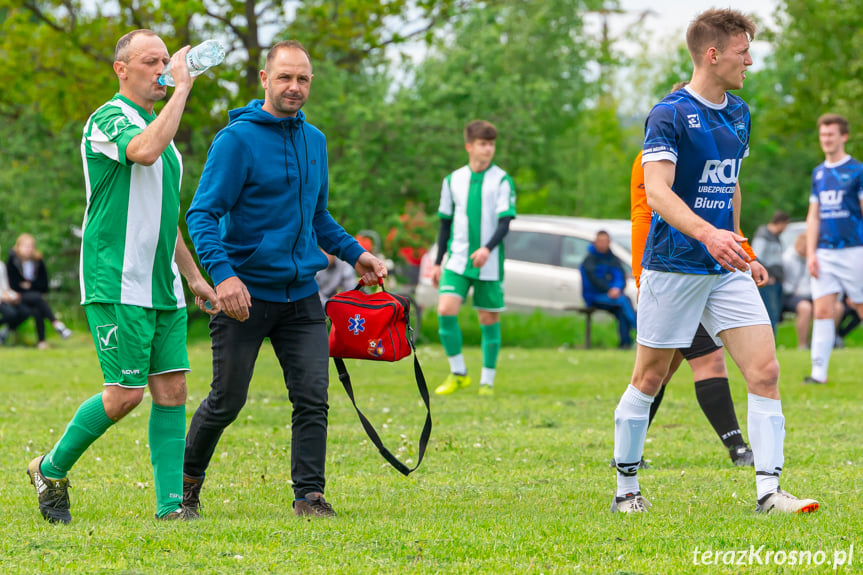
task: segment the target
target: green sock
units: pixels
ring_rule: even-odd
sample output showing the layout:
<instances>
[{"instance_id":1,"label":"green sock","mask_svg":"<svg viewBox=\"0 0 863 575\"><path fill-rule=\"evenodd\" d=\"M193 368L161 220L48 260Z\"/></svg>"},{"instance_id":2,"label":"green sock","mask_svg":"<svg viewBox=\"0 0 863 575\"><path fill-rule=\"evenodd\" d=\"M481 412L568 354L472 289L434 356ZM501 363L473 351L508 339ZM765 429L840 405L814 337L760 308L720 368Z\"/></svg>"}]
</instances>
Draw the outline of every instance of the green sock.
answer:
<instances>
[{"instance_id":1,"label":"green sock","mask_svg":"<svg viewBox=\"0 0 863 575\"><path fill-rule=\"evenodd\" d=\"M185 444L185 426L186 422L185 405L175 406L162 406L153 402L149 422L149 440L157 504L157 515L161 517L177 509L182 501L183 463Z\"/></svg>"},{"instance_id":2,"label":"green sock","mask_svg":"<svg viewBox=\"0 0 863 575\"><path fill-rule=\"evenodd\" d=\"M41 472L47 477L53 479L60 479L64 478L80 457L94 441L103 435L114 423L106 414L102 399L102 392L83 402L72 419L68 424L63 435L50 452L42 459Z\"/></svg>"},{"instance_id":3,"label":"green sock","mask_svg":"<svg viewBox=\"0 0 863 575\"><path fill-rule=\"evenodd\" d=\"M445 350L446 355L449 357L460 355L462 351L462 334L458 322L458 316L445 316L439 315L439 334L441 342Z\"/></svg>"},{"instance_id":4,"label":"green sock","mask_svg":"<svg viewBox=\"0 0 863 575\"><path fill-rule=\"evenodd\" d=\"M500 322L489 325L481 325L481 346L483 358L483 367L491 369L495 369L501 344L501 337Z\"/></svg>"}]
</instances>

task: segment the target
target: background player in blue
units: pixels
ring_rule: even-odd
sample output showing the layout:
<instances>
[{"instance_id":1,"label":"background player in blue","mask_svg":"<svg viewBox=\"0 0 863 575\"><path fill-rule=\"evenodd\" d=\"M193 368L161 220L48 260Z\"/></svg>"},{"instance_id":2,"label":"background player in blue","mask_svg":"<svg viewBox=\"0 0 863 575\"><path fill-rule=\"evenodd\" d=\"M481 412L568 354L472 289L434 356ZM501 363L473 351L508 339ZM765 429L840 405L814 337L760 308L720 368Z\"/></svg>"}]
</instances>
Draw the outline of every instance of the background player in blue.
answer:
<instances>
[{"instance_id":1,"label":"background player in blue","mask_svg":"<svg viewBox=\"0 0 863 575\"><path fill-rule=\"evenodd\" d=\"M632 378L615 411L615 456L618 484L611 511L644 512L651 504L641 495L636 474L642 455L650 408L677 348L689 347L701 321L712 337L719 336L743 374L748 390L748 428L755 462L758 511L806 512L818 509L816 500L801 500L779 489L778 478L783 466L784 419L778 388L779 369L770 321L749 270L748 257L740 244L744 239L733 231L739 229L740 189L737 181L742 159L748 154L749 116L747 104L726 90L742 88L746 70L752 63L748 48L756 27L750 18L734 10L709 10L699 15L687 29L687 45L695 67L690 85L664 98L651 112L647 120L643 156L647 200L654 213L645 253L639 300L636 361Z\"/></svg>"},{"instance_id":2,"label":"background player in blue","mask_svg":"<svg viewBox=\"0 0 863 575\"><path fill-rule=\"evenodd\" d=\"M835 341L834 309L839 293L845 293L856 306L857 312L863 318L863 164L845 152L845 145L849 137L849 125L845 118L837 114L824 114L817 122L820 144L826 160L813 170L809 212L807 216L807 266L812 277L812 296L814 304L814 316L811 347L812 372L803 381L818 384L826 383L830 356Z\"/></svg>"}]
</instances>

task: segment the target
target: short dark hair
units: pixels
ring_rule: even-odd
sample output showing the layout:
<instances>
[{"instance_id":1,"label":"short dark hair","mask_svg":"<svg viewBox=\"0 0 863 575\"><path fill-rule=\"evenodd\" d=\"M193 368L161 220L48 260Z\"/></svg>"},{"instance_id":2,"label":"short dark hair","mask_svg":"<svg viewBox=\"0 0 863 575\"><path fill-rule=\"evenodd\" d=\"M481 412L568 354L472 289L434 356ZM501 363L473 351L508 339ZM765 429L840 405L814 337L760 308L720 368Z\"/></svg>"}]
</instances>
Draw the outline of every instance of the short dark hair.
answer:
<instances>
[{"instance_id":1,"label":"short dark hair","mask_svg":"<svg viewBox=\"0 0 863 575\"><path fill-rule=\"evenodd\" d=\"M464 132L465 143L471 143L478 139L495 141L497 137L497 131L494 125L487 121L481 120L476 120L471 122L465 127Z\"/></svg>"},{"instance_id":2,"label":"short dark hair","mask_svg":"<svg viewBox=\"0 0 863 575\"><path fill-rule=\"evenodd\" d=\"M694 62L698 65L698 59L708 47L714 47L721 52L725 49L730 38L744 32L750 40L754 39L757 29L753 20L748 16L738 11L730 9L710 9L698 15L687 29L686 38L687 47Z\"/></svg>"},{"instance_id":3,"label":"short dark hair","mask_svg":"<svg viewBox=\"0 0 863 575\"><path fill-rule=\"evenodd\" d=\"M845 135L849 133L849 122L845 117L839 114L831 113L826 113L819 117L817 123L819 130L822 125L839 125L840 134Z\"/></svg>"},{"instance_id":4,"label":"short dark hair","mask_svg":"<svg viewBox=\"0 0 863 575\"><path fill-rule=\"evenodd\" d=\"M157 33L148 29L138 29L127 33L119 39L115 47L114 60L128 63L129 55L129 46L133 38L138 35L153 36L157 36Z\"/></svg>"},{"instance_id":5,"label":"short dark hair","mask_svg":"<svg viewBox=\"0 0 863 575\"><path fill-rule=\"evenodd\" d=\"M299 41L293 40L285 40L277 43L271 47L266 56L265 70L269 70L270 65L272 60L280 50L291 49L302 51L307 57L311 68L312 66L312 62L311 57L307 49Z\"/></svg>"},{"instance_id":6,"label":"short dark hair","mask_svg":"<svg viewBox=\"0 0 863 575\"><path fill-rule=\"evenodd\" d=\"M610 240L610 235L607 231L603 230L599 230L596 234L596 238L597 240L600 236L604 236L609 238Z\"/></svg>"},{"instance_id":7,"label":"short dark hair","mask_svg":"<svg viewBox=\"0 0 863 575\"><path fill-rule=\"evenodd\" d=\"M790 215L786 212L782 210L776 210L773 215L771 219L771 223L776 224L785 223L791 221Z\"/></svg>"}]
</instances>

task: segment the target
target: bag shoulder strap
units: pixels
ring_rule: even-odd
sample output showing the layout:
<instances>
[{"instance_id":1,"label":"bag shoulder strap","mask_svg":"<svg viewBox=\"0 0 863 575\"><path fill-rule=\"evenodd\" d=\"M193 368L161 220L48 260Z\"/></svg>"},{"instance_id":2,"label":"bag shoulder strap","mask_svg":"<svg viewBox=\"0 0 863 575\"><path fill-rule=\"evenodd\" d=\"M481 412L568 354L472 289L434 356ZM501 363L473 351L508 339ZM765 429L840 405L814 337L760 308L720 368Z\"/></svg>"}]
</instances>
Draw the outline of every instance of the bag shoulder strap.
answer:
<instances>
[{"instance_id":1,"label":"bag shoulder strap","mask_svg":"<svg viewBox=\"0 0 863 575\"><path fill-rule=\"evenodd\" d=\"M409 468L392 454L384 445L373 425L360 410L356 403L349 374L342 358L333 358L341 382L357 413L365 431L372 442L377 448L382 456L397 470L406 476L417 469L422 461L425 453L432 429L432 420L430 412L430 400L427 385L417 357L414 350L414 369L417 386L427 410L426 420L420 436L418 448L418 459L416 464L413 468Z\"/></svg>"}]
</instances>

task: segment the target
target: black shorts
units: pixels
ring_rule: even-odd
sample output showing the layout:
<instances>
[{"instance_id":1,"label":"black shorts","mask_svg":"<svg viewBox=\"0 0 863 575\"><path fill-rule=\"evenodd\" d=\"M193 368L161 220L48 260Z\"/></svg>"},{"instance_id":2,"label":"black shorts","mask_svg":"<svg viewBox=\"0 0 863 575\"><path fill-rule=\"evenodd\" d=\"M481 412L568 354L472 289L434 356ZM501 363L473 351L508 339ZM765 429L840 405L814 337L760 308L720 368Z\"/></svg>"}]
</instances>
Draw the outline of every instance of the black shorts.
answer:
<instances>
[{"instance_id":1,"label":"black shorts","mask_svg":"<svg viewBox=\"0 0 863 575\"><path fill-rule=\"evenodd\" d=\"M693 339L691 346L687 348L683 348L679 349L684 358L688 361L707 355L722 347L718 346L702 324L699 324L698 329Z\"/></svg>"}]
</instances>

